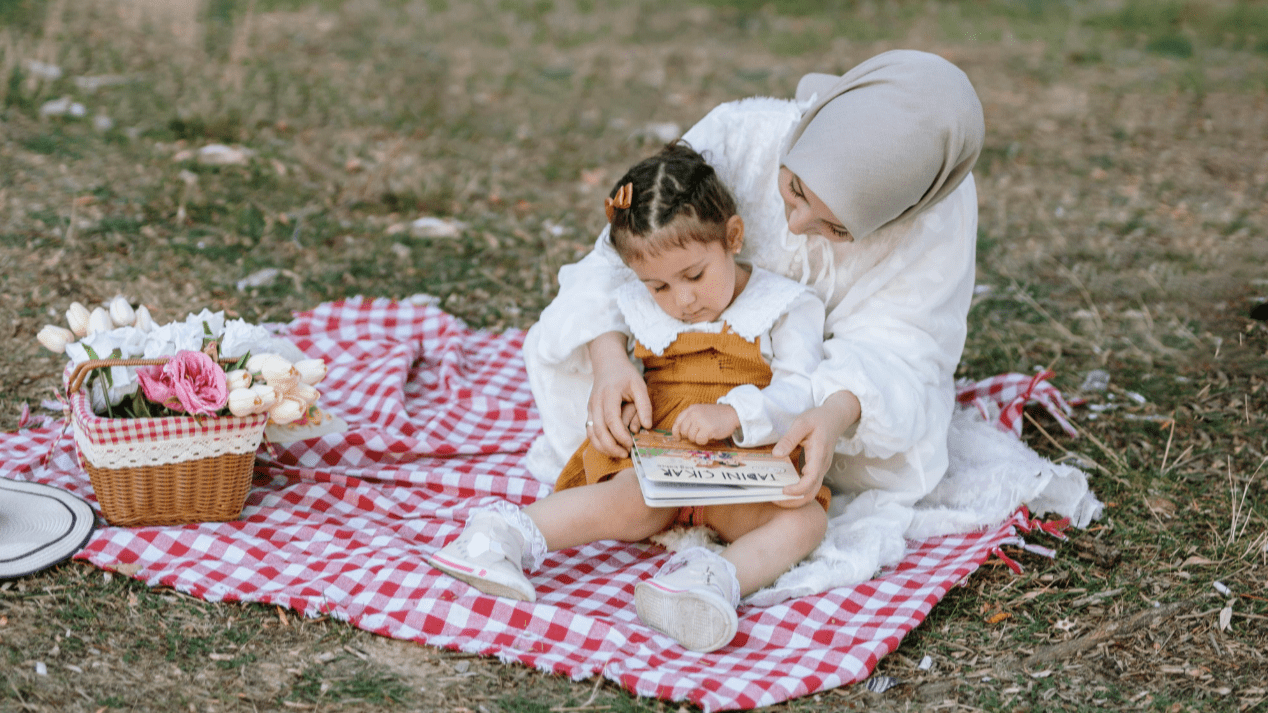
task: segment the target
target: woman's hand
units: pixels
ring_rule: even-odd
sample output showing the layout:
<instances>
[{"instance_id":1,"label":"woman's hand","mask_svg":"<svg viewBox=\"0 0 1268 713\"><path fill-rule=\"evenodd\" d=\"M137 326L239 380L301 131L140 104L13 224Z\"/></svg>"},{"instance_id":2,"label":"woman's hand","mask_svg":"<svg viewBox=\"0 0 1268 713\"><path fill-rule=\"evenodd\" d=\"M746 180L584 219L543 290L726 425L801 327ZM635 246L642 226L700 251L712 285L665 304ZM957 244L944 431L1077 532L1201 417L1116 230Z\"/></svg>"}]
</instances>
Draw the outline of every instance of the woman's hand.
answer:
<instances>
[{"instance_id":1,"label":"woman's hand","mask_svg":"<svg viewBox=\"0 0 1268 713\"><path fill-rule=\"evenodd\" d=\"M652 426L652 409L645 382L626 353L626 337L618 331L601 334L589 343L589 352L593 368L594 382L588 403L586 433L592 445L602 453L615 458L626 457L633 442L631 434L637 424L649 430ZM624 408L625 404L632 404L634 409L633 419Z\"/></svg>"},{"instance_id":2,"label":"woman's hand","mask_svg":"<svg viewBox=\"0 0 1268 713\"><path fill-rule=\"evenodd\" d=\"M785 434L774 447L773 451L776 456L787 456L799 445L803 447L805 460L799 482L785 487L783 493L799 498L795 500L776 501L777 506L798 507L814 497L817 493L830 466L836 444L845 431L859 420L861 409L858 399L849 391L840 391L830 395L821 406L808 410L796 419Z\"/></svg>"},{"instance_id":3,"label":"woman's hand","mask_svg":"<svg viewBox=\"0 0 1268 713\"><path fill-rule=\"evenodd\" d=\"M740 425L738 414L733 407L723 404L694 404L683 410L676 418L671 431L675 437L692 442L698 445L703 445L713 440L718 440L731 437Z\"/></svg>"}]
</instances>

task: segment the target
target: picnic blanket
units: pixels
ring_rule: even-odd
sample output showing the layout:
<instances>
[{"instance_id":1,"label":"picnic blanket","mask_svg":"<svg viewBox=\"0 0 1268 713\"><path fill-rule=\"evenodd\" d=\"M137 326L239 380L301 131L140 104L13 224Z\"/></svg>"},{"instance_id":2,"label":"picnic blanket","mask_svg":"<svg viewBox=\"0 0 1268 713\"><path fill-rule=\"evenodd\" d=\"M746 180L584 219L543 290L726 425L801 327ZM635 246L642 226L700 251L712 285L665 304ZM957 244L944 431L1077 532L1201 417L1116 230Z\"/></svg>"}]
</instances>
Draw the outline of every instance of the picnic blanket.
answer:
<instances>
[{"instance_id":1,"label":"picnic blanket","mask_svg":"<svg viewBox=\"0 0 1268 713\"><path fill-rule=\"evenodd\" d=\"M323 408L351 424L348 432L259 451L254 486L239 521L172 527L100 527L77 558L210 601L249 601L291 608L311 617L329 615L380 635L493 656L579 679L600 674L638 695L693 702L707 711L759 707L863 680L943 596L1007 543L1039 523L1020 510L991 527L910 542L905 557L871 581L765 606L741 606L739 632L732 644L708 655L691 652L639 623L633 604L634 584L653 575L669 554L655 544L602 542L552 554L533 577L539 600L533 604L488 597L428 567L424 557L457 535L472 509L500 498L522 506L550 493L550 487L530 477L521 463L539 428L520 354L524 333L513 329L498 334L471 329L425 300L399 302L353 298L300 314L282 330L307 355L327 359L330 373L321 385ZM0 476L59 485L95 503L93 490L60 419L0 435ZM1007 387L1014 401L1029 382Z\"/></svg>"}]
</instances>

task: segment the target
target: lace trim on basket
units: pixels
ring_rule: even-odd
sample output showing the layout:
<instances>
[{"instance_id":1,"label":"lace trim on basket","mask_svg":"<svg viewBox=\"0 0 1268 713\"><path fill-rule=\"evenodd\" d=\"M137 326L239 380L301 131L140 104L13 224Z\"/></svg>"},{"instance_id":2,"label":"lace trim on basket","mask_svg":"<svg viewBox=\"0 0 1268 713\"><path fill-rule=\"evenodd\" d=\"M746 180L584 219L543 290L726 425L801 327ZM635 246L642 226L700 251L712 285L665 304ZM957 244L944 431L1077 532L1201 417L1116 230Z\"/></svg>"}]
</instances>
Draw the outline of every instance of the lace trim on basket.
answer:
<instances>
[{"instance_id":1,"label":"lace trim on basket","mask_svg":"<svg viewBox=\"0 0 1268 713\"><path fill-rule=\"evenodd\" d=\"M75 428L75 441L83 458L94 466L100 468L128 468L178 463L229 454L242 454L254 452L261 443L261 429L251 429L217 434L212 437L204 436L120 443L93 443L79 428Z\"/></svg>"}]
</instances>

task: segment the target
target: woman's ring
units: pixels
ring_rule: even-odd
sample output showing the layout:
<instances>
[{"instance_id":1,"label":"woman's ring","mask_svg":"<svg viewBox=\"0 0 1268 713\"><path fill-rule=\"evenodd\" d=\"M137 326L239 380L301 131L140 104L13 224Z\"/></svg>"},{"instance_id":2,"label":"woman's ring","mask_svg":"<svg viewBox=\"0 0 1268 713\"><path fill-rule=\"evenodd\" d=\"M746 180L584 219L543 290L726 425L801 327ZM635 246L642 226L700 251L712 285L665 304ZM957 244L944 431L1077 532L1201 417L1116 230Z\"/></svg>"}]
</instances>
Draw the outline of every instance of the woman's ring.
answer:
<instances>
[{"instance_id":1,"label":"woman's ring","mask_svg":"<svg viewBox=\"0 0 1268 713\"><path fill-rule=\"evenodd\" d=\"M594 424L593 420L587 420L585 424L586 429L587 428L591 428Z\"/></svg>"}]
</instances>

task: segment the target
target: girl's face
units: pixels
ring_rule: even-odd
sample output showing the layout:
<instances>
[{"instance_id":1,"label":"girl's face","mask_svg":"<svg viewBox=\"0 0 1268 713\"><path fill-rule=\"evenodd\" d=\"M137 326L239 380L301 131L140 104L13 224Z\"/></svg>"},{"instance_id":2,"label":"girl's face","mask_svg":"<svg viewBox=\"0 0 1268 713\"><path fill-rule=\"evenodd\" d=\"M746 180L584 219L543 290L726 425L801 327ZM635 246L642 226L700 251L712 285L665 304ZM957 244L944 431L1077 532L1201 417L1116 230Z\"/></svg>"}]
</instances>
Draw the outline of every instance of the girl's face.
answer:
<instances>
[{"instance_id":1,"label":"girl's face","mask_svg":"<svg viewBox=\"0 0 1268 713\"><path fill-rule=\"evenodd\" d=\"M641 280L661 309L674 318L687 323L714 322L742 290L749 274L736 269L735 255L742 245L743 223L737 215L728 220L727 241L706 243L690 242L684 247L671 247L627 264Z\"/></svg>"},{"instance_id":2,"label":"girl's face","mask_svg":"<svg viewBox=\"0 0 1268 713\"><path fill-rule=\"evenodd\" d=\"M800 181L802 180L786 167L780 167L778 183L780 192L785 208L785 213L790 233L806 235L818 235L834 242L852 242L854 238L850 233L837 219L823 202Z\"/></svg>"}]
</instances>

